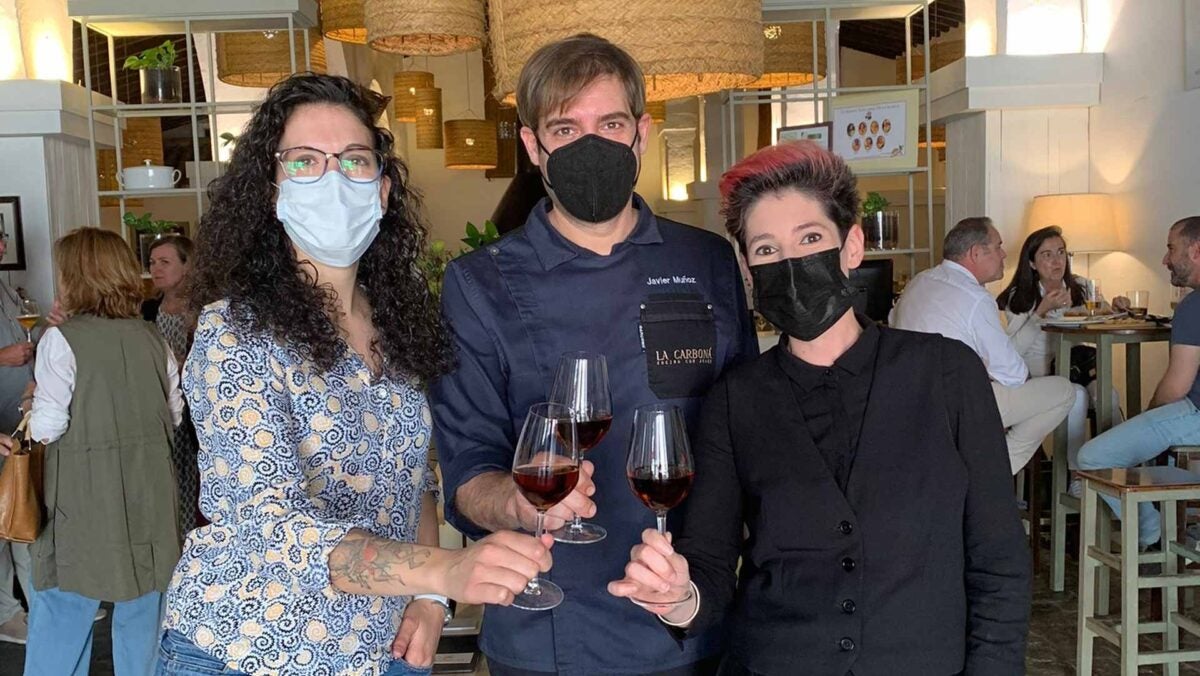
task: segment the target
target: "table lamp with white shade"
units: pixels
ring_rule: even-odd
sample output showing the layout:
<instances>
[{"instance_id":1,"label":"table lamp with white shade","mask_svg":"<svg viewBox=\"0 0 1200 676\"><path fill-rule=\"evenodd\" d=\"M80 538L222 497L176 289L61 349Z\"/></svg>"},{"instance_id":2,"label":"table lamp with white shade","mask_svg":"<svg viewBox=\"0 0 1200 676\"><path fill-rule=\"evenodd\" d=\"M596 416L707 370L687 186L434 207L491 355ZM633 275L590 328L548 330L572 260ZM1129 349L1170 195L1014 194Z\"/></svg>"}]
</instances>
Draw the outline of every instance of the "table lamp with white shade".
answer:
<instances>
[{"instance_id":1,"label":"table lamp with white shade","mask_svg":"<svg viewBox=\"0 0 1200 676\"><path fill-rule=\"evenodd\" d=\"M1093 193L1071 193L1067 194L1042 195L1034 198L1028 221L1028 233L1050 226L1058 226L1061 230L1069 251L1073 254L1085 254L1088 258L1088 268L1090 273L1090 254L1112 252L1121 249L1113 215L1111 196L1107 194Z\"/></svg>"}]
</instances>

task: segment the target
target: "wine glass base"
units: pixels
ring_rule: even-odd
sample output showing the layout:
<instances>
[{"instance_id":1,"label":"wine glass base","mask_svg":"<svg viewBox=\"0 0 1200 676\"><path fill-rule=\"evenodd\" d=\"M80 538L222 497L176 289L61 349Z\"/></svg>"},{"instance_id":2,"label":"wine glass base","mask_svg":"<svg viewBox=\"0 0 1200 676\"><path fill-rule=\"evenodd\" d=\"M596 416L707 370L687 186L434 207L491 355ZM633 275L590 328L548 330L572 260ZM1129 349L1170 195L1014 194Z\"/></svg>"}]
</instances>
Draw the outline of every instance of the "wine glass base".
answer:
<instances>
[{"instance_id":1,"label":"wine glass base","mask_svg":"<svg viewBox=\"0 0 1200 676\"><path fill-rule=\"evenodd\" d=\"M541 579L538 584L537 593L530 593L526 590L513 598L512 607L529 611L541 611L553 609L562 603L564 596L562 589L556 584L548 580Z\"/></svg>"},{"instance_id":2,"label":"wine glass base","mask_svg":"<svg viewBox=\"0 0 1200 676\"><path fill-rule=\"evenodd\" d=\"M590 523L582 523L578 529L574 528L572 524L568 523L562 527L550 532L556 542L574 544L590 544L599 542L607 538L607 531L601 526Z\"/></svg>"},{"instance_id":3,"label":"wine glass base","mask_svg":"<svg viewBox=\"0 0 1200 676\"><path fill-rule=\"evenodd\" d=\"M669 600L654 600L640 599L629 597L630 601L642 607L652 611L667 610L691 600L694 597L690 586L681 598Z\"/></svg>"}]
</instances>

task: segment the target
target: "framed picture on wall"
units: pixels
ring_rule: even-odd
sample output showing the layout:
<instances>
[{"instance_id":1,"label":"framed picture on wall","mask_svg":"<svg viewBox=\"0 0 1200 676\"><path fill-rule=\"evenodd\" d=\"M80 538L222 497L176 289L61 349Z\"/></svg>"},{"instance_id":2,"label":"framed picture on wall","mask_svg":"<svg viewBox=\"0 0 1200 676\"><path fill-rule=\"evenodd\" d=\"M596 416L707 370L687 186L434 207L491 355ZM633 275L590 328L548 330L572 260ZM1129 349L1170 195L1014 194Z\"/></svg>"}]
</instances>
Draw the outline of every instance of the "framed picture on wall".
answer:
<instances>
[{"instance_id":1,"label":"framed picture on wall","mask_svg":"<svg viewBox=\"0 0 1200 676\"><path fill-rule=\"evenodd\" d=\"M7 245L4 256L0 260L0 270L18 270L22 271L26 269L24 240L21 218L20 199L16 196L0 196L0 230L7 239Z\"/></svg>"},{"instance_id":2,"label":"framed picture on wall","mask_svg":"<svg viewBox=\"0 0 1200 676\"><path fill-rule=\"evenodd\" d=\"M919 108L918 89L842 95L829 100L828 117L832 120L833 134L833 152L843 157L853 169L903 169L918 166L918 120Z\"/></svg>"},{"instance_id":3,"label":"framed picture on wall","mask_svg":"<svg viewBox=\"0 0 1200 676\"><path fill-rule=\"evenodd\" d=\"M829 150L833 150L832 127L830 122L781 127L777 129L776 143L801 140L808 140L813 141Z\"/></svg>"}]
</instances>

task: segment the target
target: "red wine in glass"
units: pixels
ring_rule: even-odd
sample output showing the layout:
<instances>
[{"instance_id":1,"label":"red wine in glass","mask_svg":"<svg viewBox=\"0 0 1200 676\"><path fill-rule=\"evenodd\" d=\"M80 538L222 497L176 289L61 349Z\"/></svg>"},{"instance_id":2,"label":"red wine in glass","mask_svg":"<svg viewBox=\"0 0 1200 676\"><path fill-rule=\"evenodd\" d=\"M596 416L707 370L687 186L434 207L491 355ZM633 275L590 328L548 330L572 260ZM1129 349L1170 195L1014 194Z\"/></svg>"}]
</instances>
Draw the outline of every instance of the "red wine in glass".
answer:
<instances>
[{"instance_id":1,"label":"red wine in glass","mask_svg":"<svg viewBox=\"0 0 1200 676\"><path fill-rule=\"evenodd\" d=\"M584 352L569 352L561 356L550 398L551 402L563 404L572 410L576 437L581 454L598 446L609 431L612 419L612 407L608 381L607 367L604 355ZM606 531L598 525L583 522L577 515L572 522L553 532L556 542L584 544L599 542L607 536Z\"/></svg>"},{"instance_id":2,"label":"red wine in glass","mask_svg":"<svg viewBox=\"0 0 1200 676\"><path fill-rule=\"evenodd\" d=\"M541 403L530 406L515 449L513 461L513 477L519 491L536 508L535 536L540 539L544 528L545 512L569 495L578 483L580 471L580 456L572 410L560 404ZM563 590L551 581L541 580L535 574L522 593L515 596L512 606L527 610L548 610L558 606L564 598Z\"/></svg>"},{"instance_id":3,"label":"red wine in glass","mask_svg":"<svg viewBox=\"0 0 1200 676\"><path fill-rule=\"evenodd\" d=\"M694 467L683 417L678 407L664 404L655 404L636 408L627 461L626 471L631 487L640 500L655 512L657 529L660 534L665 534L667 512L681 503L686 497L691 487L694 475ZM678 604L690 600L692 596L690 588L681 598L672 598L668 600L630 599L636 603L653 608Z\"/></svg>"},{"instance_id":4,"label":"red wine in glass","mask_svg":"<svg viewBox=\"0 0 1200 676\"><path fill-rule=\"evenodd\" d=\"M646 506L656 512L669 510L679 505L687 495L693 482L694 474L690 469L677 467L660 471L654 467L641 467L630 471L628 478L635 493Z\"/></svg>"},{"instance_id":5,"label":"red wine in glass","mask_svg":"<svg viewBox=\"0 0 1200 676\"><path fill-rule=\"evenodd\" d=\"M579 465L564 465L550 466L535 464L514 468L513 473L514 479L523 496L538 510L548 510L562 500L575 488L579 478Z\"/></svg>"},{"instance_id":6,"label":"red wine in glass","mask_svg":"<svg viewBox=\"0 0 1200 676\"><path fill-rule=\"evenodd\" d=\"M576 432L580 453L585 453L599 444L610 429L612 420L611 416L602 416L595 419L575 421Z\"/></svg>"}]
</instances>

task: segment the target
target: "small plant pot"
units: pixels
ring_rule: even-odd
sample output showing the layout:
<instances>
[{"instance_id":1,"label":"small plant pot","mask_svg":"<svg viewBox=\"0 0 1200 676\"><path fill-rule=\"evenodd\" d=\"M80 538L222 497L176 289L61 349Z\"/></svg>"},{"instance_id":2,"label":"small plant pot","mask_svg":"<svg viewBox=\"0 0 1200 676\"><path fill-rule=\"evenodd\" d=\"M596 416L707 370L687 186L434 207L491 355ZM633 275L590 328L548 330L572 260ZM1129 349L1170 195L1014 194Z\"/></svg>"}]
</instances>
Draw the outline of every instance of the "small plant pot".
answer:
<instances>
[{"instance_id":1,"label":"small plant pot","mask_svg":"<svg viewBox=\"0 0 1200 676\"><path fill-rule=\"evenodd\" d=\"M143 69L139 71L142 104L181 103L181 72L179 67L173 67L168 69Z\"/></svg>"},{"instance_id":2,"label":"small plant pot","mask_svg":"<svg viewBox=\"0 0 1200 676\"><path fill-rule=\"evenodd\" d=\"M880 211L865 215L862 224L867 248L873 250L893 250L898 247L899 213L894 211Z\"/></svg>"}]
</instances>

